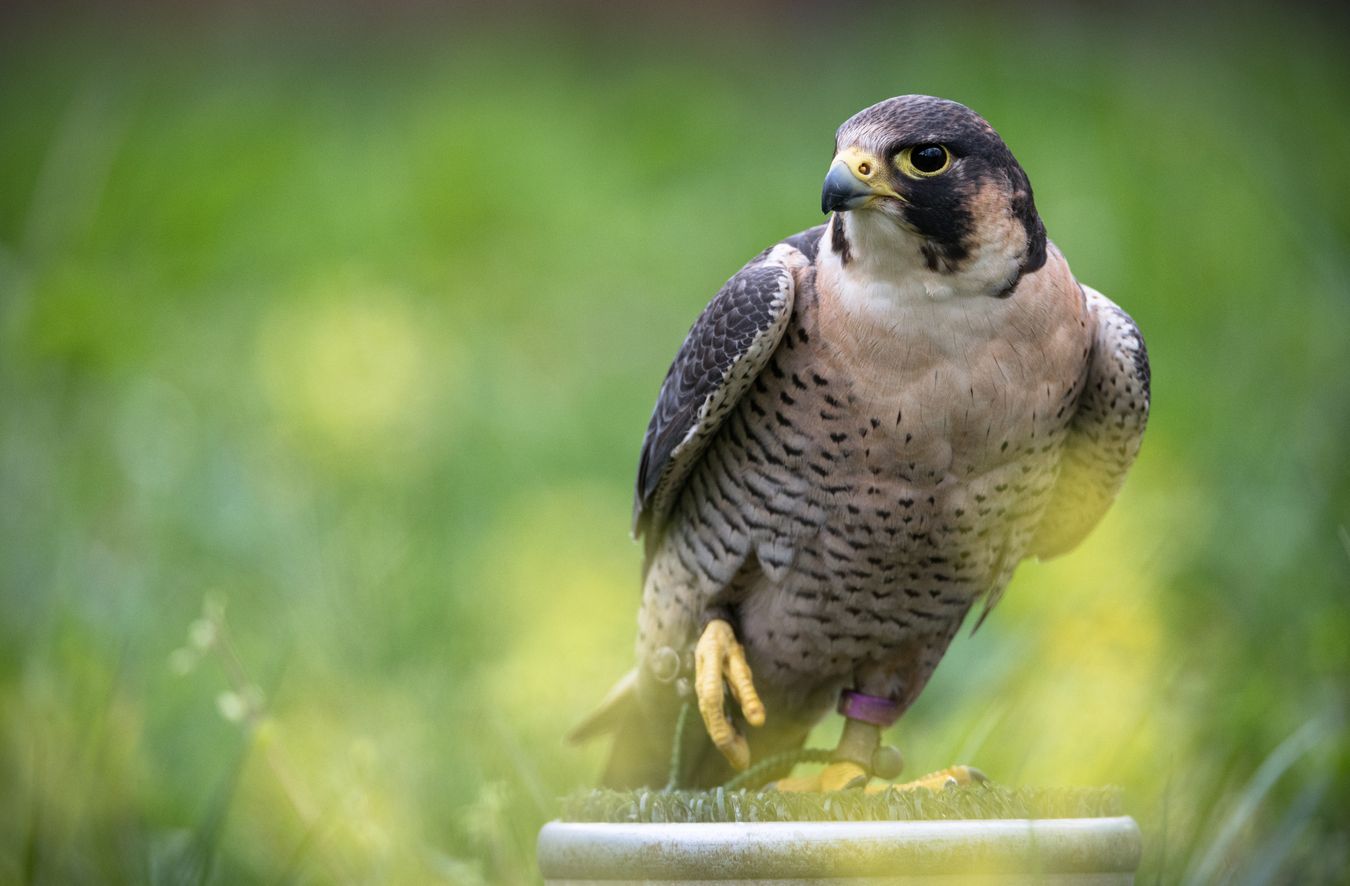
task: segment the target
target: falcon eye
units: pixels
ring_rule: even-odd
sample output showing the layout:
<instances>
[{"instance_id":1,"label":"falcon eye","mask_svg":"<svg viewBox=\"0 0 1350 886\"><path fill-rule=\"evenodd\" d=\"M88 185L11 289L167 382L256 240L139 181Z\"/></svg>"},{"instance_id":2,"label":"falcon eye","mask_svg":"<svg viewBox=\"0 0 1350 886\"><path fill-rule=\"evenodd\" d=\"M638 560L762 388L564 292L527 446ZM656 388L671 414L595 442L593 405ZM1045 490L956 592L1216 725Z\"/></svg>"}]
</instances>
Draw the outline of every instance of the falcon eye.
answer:
<instances>
[{"instance_id":1,"label":"falcon eye","mask_svg":"<svg viewBox=\"0 0 1350 886\"><path fill-rule=\"evenodd\" d=\"M905 148L897 155L896 163L901 172L913 178L933 177L947 171L952 162L951 152L944 146L936 144L925 144Z\"/></svg>"},{"instance_id":2,"label":"falcon eye","mask_svg":"<svg viewBox=\"0 0 1350 886\"><path fill-rule=\"evenodd\" d=\"M912 152L911 161L917 170L926 174L934 174L940 171L947 163L948 155L945 148L935 145L926 145L918 148Z\"/></svg>"}]
</instances>

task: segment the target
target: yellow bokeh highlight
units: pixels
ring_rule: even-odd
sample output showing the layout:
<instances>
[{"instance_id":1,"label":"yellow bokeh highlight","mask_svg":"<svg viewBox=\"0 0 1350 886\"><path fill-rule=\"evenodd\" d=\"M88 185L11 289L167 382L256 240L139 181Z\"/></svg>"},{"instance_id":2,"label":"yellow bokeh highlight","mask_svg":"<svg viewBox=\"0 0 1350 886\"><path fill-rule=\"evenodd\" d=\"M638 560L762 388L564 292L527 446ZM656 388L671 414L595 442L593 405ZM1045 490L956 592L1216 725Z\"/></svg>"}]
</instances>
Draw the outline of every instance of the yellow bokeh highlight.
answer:
<instances>
[{"instance_id":1,"label":"yellow bokeh highlight","mask_svg":"<svg viewBox=\"0 0 1350 886\"><path fill-rule=\"evenodd\" d=\"M1136 501L1127 493L1079 548L1046 564L1025 563L994 619L1007 619L1007 629L1026 644L1027 654L1007 680L1005 695L1007 707L981 744L996 749L1004 727L1036 723L1036 729L1014 728L1022 753L1009 778L1027 785L1085 785L1132 782L1157 766L1166 749L1171 717L1164 691L1171 674L1164 607L1167 593L1163 571L1173 555L1153 516L1157 502ZM1169 496L1172 518L1185 523L1185 512L1198 502L1182 478L1174 478Z\"/></svg>"},{"instance_id":2,"label":"yellow bokeh highlight","mask_svg":"<svg viewBox=\"0 0 1350 886\"><path fill-rule=\"evenodd\" d=\"M262 319L257 350L257 371L266 397L284 424L307 440L349 456L392 445L404 447L426 437L432 401L457 379L457 347L438 330L435 360L421 322L406 298L384 287L339 278L316 286L307 296L278 304Z\"/></svg>"},{"instance_id":3,"label":"yellow bokeh highlight","mask_svg":"<svg viewBox=\"0 0 1350 886\"><path fill-rule=\"evenodd\" d=\"M273 846L279 843L301 856L301 867L341 883L379 879L413 883L426 875L421 849L427 841L419 813L421 799L415 791L424 761L432 757L431 744L423 730L423 718L415 700L406 694L347 685L341 695L319 695L285 707L263 722L254 733L231 823L245 845Z\"/></svg>"},{"instance_id":4,"label":"yellow bokeh highlight","mask_svg":"<svg viewBox=\"0 0 1350 886\"><path fill-rule=\"evenodd\" d=\"M504 509L480 551L483 589L511 628L509 641L487 668L485 689L504 721L556 742L564 731L599 702L612 683L632 666L636 616L641 594L638 547L627 538L624 505L602 488L572 485L543 490Z\"/></svg>"},{"instance_id":5,"label":"yellow bokeh highlight","mask_svg":"<svg viewBox=\"0 0 1350 886\"><path fill-rule=\"evenodd\" d=\"M1046 563L1025 562L989 620L972 636L965 629L940 667L933 686L888 736L907 756L906 779L956 762L976 765L1001 784L1039 786L1150 785L1175 751L1170 737L1187 716L1168 691L1176 676L1174 639L1168 633L1168 571L1189 533L1160 525L1158 513L1178 527L1202 525L1207 509L1202 496L1162 451L1150 453L1152 471L1168 477L1165 499L1129 488L1079 548ZM838 729L823 723L812 742L826 745ZM1133 801L1149 801L1135 792Z\"/></svg>"}]
</instances>

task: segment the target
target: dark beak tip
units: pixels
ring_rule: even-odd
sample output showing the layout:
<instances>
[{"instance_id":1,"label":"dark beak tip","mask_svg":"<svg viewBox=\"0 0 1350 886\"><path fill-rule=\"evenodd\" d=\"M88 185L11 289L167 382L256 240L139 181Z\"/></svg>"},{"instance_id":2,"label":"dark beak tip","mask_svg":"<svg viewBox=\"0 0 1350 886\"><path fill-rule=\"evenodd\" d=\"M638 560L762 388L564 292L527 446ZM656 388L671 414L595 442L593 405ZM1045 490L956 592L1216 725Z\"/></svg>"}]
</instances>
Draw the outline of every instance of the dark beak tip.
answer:
<instances>
[{"instance_id":1,"label":"dark beak tip","mask_svg":"<svg viewBox=\"0 0 1350 886\"><path fill-rule=\"evenodd\" d=\"M854 195L837 187L831 182L827 181L822 190L821 201L821 212L827 214L834 211L846 209L849 202Z\"/></svg>"},{"instance_id":2,"label":"dark beak tip","mask_svg":"<svg viewBox=\"0 0 1350 886\"><path fill-rule=\"evenodd\" d=\"M864 183L858 179L843 164L837 164L831 169L824 182L822 190L821 205L823 213L856 208L872 195L871 189Z\"/></svg>"},{"instance_id":3,"label":"dark beak tip","mask_svg":"<svg viewBox=\"0 0 1350 886\"><path fill-rule=\"evenodd\" d=\"M856 207L859 197L857 193L843 191L836 189L827 188L822 192L821 207L823 213L828 213L836 211L845 211Z\"/></svg>"}]
</instances>

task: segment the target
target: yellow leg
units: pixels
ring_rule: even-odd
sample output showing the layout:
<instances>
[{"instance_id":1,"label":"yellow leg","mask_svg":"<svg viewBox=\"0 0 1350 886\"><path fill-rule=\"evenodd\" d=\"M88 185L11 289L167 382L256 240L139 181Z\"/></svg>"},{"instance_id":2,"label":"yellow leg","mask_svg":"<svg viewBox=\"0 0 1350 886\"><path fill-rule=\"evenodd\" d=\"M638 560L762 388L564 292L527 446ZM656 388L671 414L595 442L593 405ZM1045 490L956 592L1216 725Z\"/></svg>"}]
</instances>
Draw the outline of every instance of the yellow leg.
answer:
<instances>
[{"instance_id":1,"label":"yellow leg","mask_svg":"<svg viewBox=\"0 0 1350 886\"><path fill-rule=\"evenodd\" d=\"M852 787L860 787L866 784L870 777L869 773L859 764L849 761L838 761L829 764L820 772L805 776L781 778L773 785L777 790L785 792L821 792L841 790Z\"/></svg>"},{"instance_id":2,"label":"yellow leg","mask_svg":"<svg viewBox=\"0 0 1350 886\"><path fill-rule=\"evenodd\" d=\"M834 753L834 760L818 773L806 776L779 779L775 786L777 790L789 792L813 792L834 791L863 786L869 781L875 752L880 740L881 730L875 725L848 718ZM898 774L898 764L896 770L890 774Z\"/></svg>"},{"instance_id":3,"label":"yellow leg","mask_svg":"<svg viewBox=\"0 0 1350 886\"><path fill-rule=\"evenodd\" d=\"M775 785L779 791L818 792L864 787L870 794L890 790L941 790L950 785L960 785L986 781L984 774L970 766L953 766L906 783L894 784L884 781L869 787L868 783L874 775L884 779L891 779L900 773L903 763L900 752L891 747L882 747L880 743L882 730L876 725L848 718L833 756L835 760L818 773L801 777L780 779Z\"/></svg>"},{"instance_id":4,"label":"yellow leg","mask_svg":"<svg viewBox=\"0 0 1350 886\"><path fill-rule=\"evenodd\" d=\"M880 793L890 790L905 791L922 789L937 791L953 786L982 783L989 779L976 768L964 765L953 766L905 783L880 782L868 785L871 776L861 765L848 761L838 761L828 765L820 772L805 776L782 778L773 785L778 791L793 792L825 792L864 787L867 793Z\"/></svg>"},{"instance_id":5,"label":"yellow leg","mask_svg":"<svg viewBox=\"0 0 1350 886\"><path fill-rule=\"evenodd\" d=\"M939 791L951 787L988 782L987 776L978 769L967 765L956 765L923 776L910 782L896 784L884 783L868 787L866 791L874 793L893 789L901 791L921 789Z\"/></svg>"},{"instance_id":6,"label":"yellow leg","mask_svg":"<svg viewBox=\"0 0 1350 886\"><path fill-rule=\"evenodd\" d=\"M745 738L737 732L727 717L724 707L724 680L738 704L747 722L757 728L765 723L765 709L756 691L742 645L737 641L731 625L724 620L714 619L708 623L695 648L695 689L699 710L711 740L736 770L744 770L750 765L750 751Z\"/></svg>"}]
</instances>

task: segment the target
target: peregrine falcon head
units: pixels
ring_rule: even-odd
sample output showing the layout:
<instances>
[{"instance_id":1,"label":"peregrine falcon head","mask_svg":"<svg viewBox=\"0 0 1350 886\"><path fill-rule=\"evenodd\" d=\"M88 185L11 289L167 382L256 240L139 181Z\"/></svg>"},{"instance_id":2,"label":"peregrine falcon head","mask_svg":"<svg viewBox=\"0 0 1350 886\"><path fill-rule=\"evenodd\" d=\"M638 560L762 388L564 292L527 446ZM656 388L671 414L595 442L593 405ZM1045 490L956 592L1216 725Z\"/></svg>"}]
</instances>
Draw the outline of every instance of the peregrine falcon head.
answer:
<instances>
[{"instance_id":1,"label":"peregrine falcon head","mask_svg":"<svg viewBox=\"0 0 1350 886\"><path fill-rule=\"evenodd\" d=\"M828 238L843 277L872 282L904 281L929 296L974 295L1008 297L1024 274L1038 270L1045 262L1046 238L1027 176L997 132L983 118L959 103L929 96L909 95L888 99L854 114L837 131L834 158L822 190L822 211L833 212Z\"/></svg>"}]
</instances>

